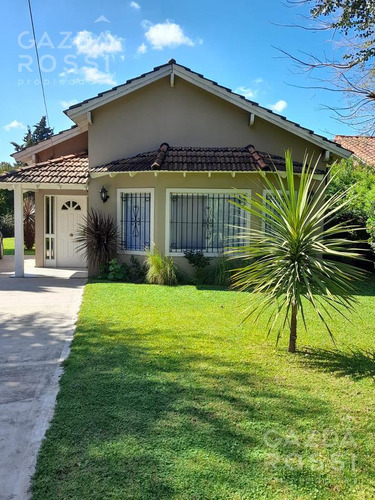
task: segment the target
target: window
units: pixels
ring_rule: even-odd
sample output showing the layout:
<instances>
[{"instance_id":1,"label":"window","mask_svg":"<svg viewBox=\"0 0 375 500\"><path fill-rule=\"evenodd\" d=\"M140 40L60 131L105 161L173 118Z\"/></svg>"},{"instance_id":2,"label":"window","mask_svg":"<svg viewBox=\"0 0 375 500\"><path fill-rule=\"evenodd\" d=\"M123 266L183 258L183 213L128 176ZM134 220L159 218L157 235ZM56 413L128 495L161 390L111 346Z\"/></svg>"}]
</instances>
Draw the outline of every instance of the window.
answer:
<instances>
[{"instance_id":1,"label":"window","mask_svg":"<svg viewBox=\"0 0 375 500\"><path fill-rule=\"evenodd\" d=\"M271 220L271 216L269 214L265 214L266 218L264 222L264 232L270 236L273 232L272 225L271 221L269 224L268 220ZM264 193L264 197L265 197L267 201L277 203L278 201L275 196L271 191L266 190ZM269 205L267 203L267 208L273 212L275 214L277 213L275 209Z\"/></svg>"},{"instance_id":2,"label":"window","mask_svg":"<svg viewBox=\"0 0 375 500\"><path fill-rule=\"evenodd\" d=\"M263 195L266 199L268 201L278 202L273 192L269 190L264 190ZM267 220L264 223L264 230L266 234L271 234L273 233L272 224L267 222ZM285 199L283 194L281 190L278 190L278 192L281 196L284 202ZM272 212L276 214L276 210L272 210L272 209L269 205L268 207ZM270 215L266 214L266 219L272 219ZM298 194L297 190L296 192L295 190L295 195L297 201ZM287 196L289 196L289 191L287 191Z\"/></svg>"},{"instance_id":3,"label":"window","mask_svg":"<svg viewBox=\"0 0 375 500\"><path fill-rule=\"evenodd\" d=\"M50 265L54 266L56 262L55 249L55 196L46 195L44 199L45 210L44 233L44 260L46 266Z\"/></svg>"},{"instance_id":4,"label":"window","mask_svg":"<svg viewBox=\"0 0 375 500\"><path fill-rule=\"evenodd\" d=\"M125 251L136 252L144 252L150 249L152 241L152 199L153 195L152 190L119 190L119 220L121 240L121 246Z\"/></svg>"},{"instance_id":5,"label":"window","mask_svg":"<svg viewBox=\"0 0 375 500\"><path fill-rule=\"evenodd\" d=\"M81 208L79 204L76 201L72 200L73 201L68 201L63 204L61 208L61 210L68 210L70 209L78 211L82 209Z\"/></svg>"},{"instance_id":6,"label":"window","mask_svg":"<svg viewBox=\"0 0 375 500\"><path fill-rule=\"evenodd\" d=\"M237 230L233 225L244 226L244 212L238 207L230 203L231 199L237 201L236 194L222 191L208 191L191 192L170 190L167 198L169 205L168 218L167 223L169 227L169 241L166 242L170 254L182 253L189 250L199 250L209 254L218 254L223 252L225 247L237 243L236 238Z\"/></svg>"}]
</instances>

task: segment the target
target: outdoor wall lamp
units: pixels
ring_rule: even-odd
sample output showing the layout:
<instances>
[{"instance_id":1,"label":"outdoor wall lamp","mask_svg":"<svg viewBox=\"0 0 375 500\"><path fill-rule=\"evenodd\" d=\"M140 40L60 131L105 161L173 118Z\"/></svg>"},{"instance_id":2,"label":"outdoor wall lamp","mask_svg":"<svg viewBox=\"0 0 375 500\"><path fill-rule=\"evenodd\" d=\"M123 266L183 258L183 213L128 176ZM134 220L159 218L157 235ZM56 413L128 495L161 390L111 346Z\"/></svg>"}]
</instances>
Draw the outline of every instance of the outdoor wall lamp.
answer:
<instances>
[{"instance_id":1,"label":"outdoor wall lamp","mask_svg":"<svg viewBox=\"0 0 375 500\"><path fill-rule=\"evenodd\" d=\"M108 192L105 188L103 185L99 192L100 194L101 199L104 204L109 198Z\"/></svg>"}]
</instances>

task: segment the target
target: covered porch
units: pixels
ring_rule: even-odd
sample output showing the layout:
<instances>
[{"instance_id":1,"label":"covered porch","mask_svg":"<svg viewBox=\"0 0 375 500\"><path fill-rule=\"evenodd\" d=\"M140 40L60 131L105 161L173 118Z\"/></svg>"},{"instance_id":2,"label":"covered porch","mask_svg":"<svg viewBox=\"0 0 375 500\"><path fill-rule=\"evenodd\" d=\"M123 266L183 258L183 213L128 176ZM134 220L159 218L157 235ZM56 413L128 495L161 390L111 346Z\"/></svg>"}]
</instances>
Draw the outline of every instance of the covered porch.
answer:
<instances>
[{"instance_id":1,"label":"covered porch","mask_svg":"<svg viewBox=\"0 0 375 500\"><path fill-rule=\"evenodd\" d=\"M30 255L24 255L24 270L23 277L28 278L57 278L64 279L87 278L88 276L87 268L56 268L38 267L36 266L35 257ZM4 255L2 260L0 262L0 280L4 279L15 278L15 255Z\"/></svg>"},{"instance_id":2,"label":"covered porch","mask_svg":"<svg viewBox=\"0 0 375 500\"><path fill-rule=\"evenodd\" d=\"M14 258L0 261L0 272L6 276L8 266L13 267L15 277L34 276L49 276L57 277L61 269L62 277L72 275L77 272L87 272L86 262L83 255L78 252L76 238L78 229L87 213L88 159L86 154L66 156L26 167L0 175L0 189L14 190L14 226L15 248ZM35 260L24 255L23 198L25 192L35 192Z\"/></svg>"}]
</instances>

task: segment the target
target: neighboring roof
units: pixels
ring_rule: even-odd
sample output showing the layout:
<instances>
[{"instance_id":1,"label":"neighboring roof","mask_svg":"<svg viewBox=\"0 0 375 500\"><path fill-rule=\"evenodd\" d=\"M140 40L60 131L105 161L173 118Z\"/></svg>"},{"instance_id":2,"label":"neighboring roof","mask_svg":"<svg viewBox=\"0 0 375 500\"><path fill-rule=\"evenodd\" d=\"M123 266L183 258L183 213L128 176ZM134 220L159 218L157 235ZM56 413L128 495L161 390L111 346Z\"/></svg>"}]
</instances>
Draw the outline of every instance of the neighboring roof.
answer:
<instances>
[{"instance_id":1,"label":"neighboring roof","mask_svg":"<svg viewBox=\"0 0 375 500\"><path fill-rule=\"evenodd\" d=\"M170 147L167 143L163 143L158 150L148 152L111 162L105 165L91 168L89 173L137 172L242 172L271 171L275 169L280 170L285 170L285 159L279 156L257 151L253 146L241 147ZM302 164L294 161L295 172L301 172Z\"/></svg>"},{"instance_id":2,"label":"neighboring roof","mask_svg":"<svg viewBox=\"0 0 375 500\"><path fill-rule=\"evenodd\" d=\"M375 166L375 137L365 136L355 136L335 135L334 141L349 150L353 152L353 154L365 163Z\"/></svg>"},{"instance_id":3,"label":"neighboring roof","mask_svg":"<svg viewBox=\"0 0 375 500\"><path fill-rule=\"evenodd\" d=\"M70 118L81 126L84 126L87 122L87 113L101 106L128 94L164 77L170 76L171 80L171 86L174 86L174 80L175 76L179 77L190 83L216 95L247 111L292 133L305 139L312 143L341 157L349 157L351 153L339 145L323 136L316 134L311 130L303 127L299 124L286 119L286 117L277 114L253 101L247 99L243 96L235 93L230 89L220 85L218 83L206 78L201 74L194 72L190 68L177 64L175 60L171 59L168 63L154 68L153 71L143 74L138 77L128 80L123 84L101 93L94 97L85 100L68 108L65 112Z\"/></svg>"},{"instance_id":4,"label":"neighboring roof","mask_svg":"<svg viewBox=\"0 0 375 500\"><path fill-rule=\"evenodd\" d=\"M45 162L36 164L32 166L22 167L17 170L5 173L0 175L0 183L21 183L28 184L32 183L45 184L87 184L89 175L88 157L86 152L81 154L71 155L49 160Z\"/></svg>"},{"instance_id":5,"label":"neighboring roof","mask_svg":"<svg viewBox=\"0 0 375 500\"><path fill-rule=\"evenodd\" d=\"M56 145L69 139L79 135L85 132L87 132L87 128L85 129L80 128L76 125L74 125L68 129L60 131L49 138L39 142L20 151L16 152L11 155L13 157L18 161L22 162L29 158L33 155L48 148Z\"/></svg>"}]
</instances>

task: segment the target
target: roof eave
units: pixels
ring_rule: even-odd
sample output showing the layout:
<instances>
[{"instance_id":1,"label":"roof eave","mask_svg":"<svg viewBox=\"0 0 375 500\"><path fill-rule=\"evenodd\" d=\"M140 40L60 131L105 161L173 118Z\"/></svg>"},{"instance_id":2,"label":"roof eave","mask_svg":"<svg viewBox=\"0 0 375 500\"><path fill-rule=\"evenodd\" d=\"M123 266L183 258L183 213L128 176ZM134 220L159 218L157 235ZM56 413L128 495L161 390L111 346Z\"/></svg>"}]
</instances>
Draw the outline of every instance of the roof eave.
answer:
<instances>
[{"instance_id":1,"label":"roof eave","mask_svg":"<svg viewBox=\"0 0 375 500\"><path fill-rule=\"evenodd\" d=\"M252 113L260 118L265 120L288 131L341 158L349 158L351 152L330 140L322 137L307 129L253 102L212 81L193 71L174 62L156 68L152 71L127 83L108 91L81 104L76 105L64 111L68 117L80 126L87 123L87 113L116 99L124 96L173 73L175 75L247 111Z\"/></svg>"},{"instance_id":2,"label":"roof eave","mask_svg":"<svg viewBox=\"0 0 375 500\"><path fill-rule=\"evenodd\" d=\"M79 135L87 131L88 127L84 125L82 129L82 127L71 128L55 135L50 138L36 144L32 146L26 148L21 151L10 154L16 161L25 162L32 159L33 155L45 150L58 144L64 142L69 139Z\"/></svg>"},{"instance_id":3,"label":"roof eave","mask_svg":"<svg viewBox=\"0 0 375 500\"><path fill-rule=\"evenodd\" d=\"M162 66L151 72L144 75L143 77L135 79L129 83L120 86L114 90L110 90L95 98L87 100L88 102L83 101L82 105L74 105L63 112L73 121L77 124L81 124L87 120L87 112L102 106L139 89L140 89L149 84L157 81L171 74L173 70L173 65L167 64L169 65Z\"/></svg>"},{"instance_id":4,"label":"roof eave","mask_svg":"<svg viewBox=\"0 0 375 500\"><path fill-rule=\"evenodd\" d=\"M88 191L88 182L84 183L35 183L37 182L32 183L28 182L29 183L17 182L0 182L0 189L13 190L17 186L21 185L23 190L31 190L31 191L43 189L44 190L83 190Z\"/></svg>"}]
</instances>

